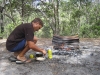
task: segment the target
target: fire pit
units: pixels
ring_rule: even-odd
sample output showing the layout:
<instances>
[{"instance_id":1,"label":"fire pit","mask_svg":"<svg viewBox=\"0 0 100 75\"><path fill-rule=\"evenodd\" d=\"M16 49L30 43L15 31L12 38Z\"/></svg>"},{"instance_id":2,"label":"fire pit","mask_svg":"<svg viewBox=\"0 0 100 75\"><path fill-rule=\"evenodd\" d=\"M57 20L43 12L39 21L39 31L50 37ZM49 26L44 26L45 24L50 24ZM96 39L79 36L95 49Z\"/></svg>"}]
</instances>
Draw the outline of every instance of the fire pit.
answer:
<instances>
[{"instance_id":1,"label":"fire pit","mask_svg":"<svg viewBox=\"0 0 100 75\"><path fill-rule=\"evenodd\" d=\"M79 49L79 40L78 36L58 36L54 35L52 40L53 48L56 50L60 50L58 49L65 50L74 50Z\"/></svg>"}]
</instances>

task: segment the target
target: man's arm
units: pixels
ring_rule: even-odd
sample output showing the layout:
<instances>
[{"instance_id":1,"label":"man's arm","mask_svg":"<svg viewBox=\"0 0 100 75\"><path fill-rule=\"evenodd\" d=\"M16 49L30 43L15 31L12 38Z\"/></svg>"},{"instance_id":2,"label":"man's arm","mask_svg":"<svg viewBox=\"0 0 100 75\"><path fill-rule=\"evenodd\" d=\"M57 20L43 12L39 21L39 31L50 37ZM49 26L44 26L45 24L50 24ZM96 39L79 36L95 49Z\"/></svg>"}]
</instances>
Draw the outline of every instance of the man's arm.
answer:
<instances>
[{"instance_id":1,"label":"man's arm","mask_svg":"<svg viewBox=\"0 0 100 75\"><path fill-rule=\"evenodd\" d=\"M46 51L37 47L35 43L31 41L27 41L27 46L28 44L29 48L35 51L42 52L45 56L46 52Z\"/></svg>"}]
</instances>

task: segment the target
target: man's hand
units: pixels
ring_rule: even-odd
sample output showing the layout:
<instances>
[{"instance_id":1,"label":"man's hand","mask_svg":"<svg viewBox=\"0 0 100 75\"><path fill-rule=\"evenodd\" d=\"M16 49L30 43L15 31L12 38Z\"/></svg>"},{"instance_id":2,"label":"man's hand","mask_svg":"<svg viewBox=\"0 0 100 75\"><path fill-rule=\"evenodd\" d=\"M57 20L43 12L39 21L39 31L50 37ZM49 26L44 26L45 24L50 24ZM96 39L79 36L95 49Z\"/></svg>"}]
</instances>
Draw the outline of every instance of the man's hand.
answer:
<instances>
[{"instance_id":1,"label":"man's hand","mask_svg":"<svg viewBox=\"0 0 100 75\"><path fill-rule=\"evenodd\" d=\"M42 50L42 52L45 56L47 52L44 50Z\"/></svg>"}]
</instances>

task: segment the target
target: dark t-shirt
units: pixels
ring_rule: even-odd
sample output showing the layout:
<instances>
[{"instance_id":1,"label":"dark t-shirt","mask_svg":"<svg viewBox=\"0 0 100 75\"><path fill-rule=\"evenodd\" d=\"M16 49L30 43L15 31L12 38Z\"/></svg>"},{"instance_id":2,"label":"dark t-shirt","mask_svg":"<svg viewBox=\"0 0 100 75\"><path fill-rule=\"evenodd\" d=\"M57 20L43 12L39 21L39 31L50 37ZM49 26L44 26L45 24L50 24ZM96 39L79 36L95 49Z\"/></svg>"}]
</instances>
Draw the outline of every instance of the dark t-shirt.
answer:
<instances>
[{"instance_id":1,"label":"dark t-shirt","mask_svg":"<svg viewBox=\"0 0 100 75\"><path fill-rule=\"evenodd\" d=\"M33 27L31 23L24 23L26 24L22 24L16 27L12 32L8 38L6 42L6 46L7 50L11 50L16 46L18 46L16 45L24 39L26 39L26 41L33 41L34 34Z\"/></svg>"}]
</instances>

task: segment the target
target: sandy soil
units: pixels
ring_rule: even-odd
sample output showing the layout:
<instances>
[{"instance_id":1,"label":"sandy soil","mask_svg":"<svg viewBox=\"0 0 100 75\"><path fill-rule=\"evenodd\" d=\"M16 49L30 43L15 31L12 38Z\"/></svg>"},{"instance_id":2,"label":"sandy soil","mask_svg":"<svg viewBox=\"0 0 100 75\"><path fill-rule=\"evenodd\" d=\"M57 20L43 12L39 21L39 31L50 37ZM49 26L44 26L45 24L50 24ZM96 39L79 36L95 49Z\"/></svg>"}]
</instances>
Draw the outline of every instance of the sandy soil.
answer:
<instances>
[{"instance_id":1,"label":"sandy soil","mask_svg":"<svg viewBox=\"0 0 100 75\"><path fill-rule=\"evenodd\" d=\"M0 75L100 75L100 39L90 39L86 38L84 39L80 39L80 50L72 51L68 51L64 52L66 51L57 50L53 50L53 59L48 59L46 55L46 60L41 62L40 61L36 61L34 58L31 63L25 64L17 64L14 62L10 62L8 59L8 57L12 55L12 53L8 52L5 47L5 39L1 40L0 41ZM47 48L48 46L52 46L52 39L48 39L42 38L43 39L39 39L39 41L37 43L38 46L42 48ZM29 54L34 54L34 53L31 49L26 55L28 58L29 56ZM81 54L80 52L81 50Z\"/></svg>"}]
</instances>

